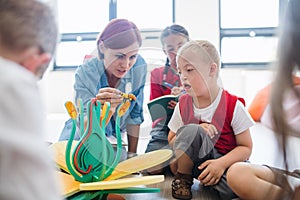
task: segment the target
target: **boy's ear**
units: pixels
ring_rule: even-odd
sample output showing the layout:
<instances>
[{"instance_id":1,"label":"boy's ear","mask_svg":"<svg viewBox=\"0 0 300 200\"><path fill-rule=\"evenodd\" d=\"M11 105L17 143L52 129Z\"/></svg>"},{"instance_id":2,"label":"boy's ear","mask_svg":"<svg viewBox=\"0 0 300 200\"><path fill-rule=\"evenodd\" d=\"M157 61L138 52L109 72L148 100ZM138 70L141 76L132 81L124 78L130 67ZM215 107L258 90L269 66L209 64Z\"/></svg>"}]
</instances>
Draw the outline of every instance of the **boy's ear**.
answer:
<instances>
[{"instance_id":1,"label":"boy's ear","mask_svg":"<svg viewBox=\"0 0 300 200\"><path fill-rule=\"evenodd\" d=\"M217 67L216 63L212 63L210 66L210 73L209 71L210 76L215 76L216 75L218 71L218 67Z\"/></svg>"},{"instance_id":2,"label":"boy's ear","mask_svg":"<svg viewBox=\"0 0 300 200\"><path fill-rule=\"evenodd\" d=\"M37 61L36 59L36 64L35 69L36 69L42 66L47 65L48 65L51 60L52 56L50 53L48 53L44 52L44 53L39 54Z\"/></svg>"},{"instance_id":3,"label":"boy's ear","mask_svg":"<svg viewBox=\"0 0 300 200\"><path fill-rule=\"evenodd\" d=\"M31 48L27 50L26 50L23 55L23 60L21 63L25 68L34 73L36 72L39 67L46 64L50 62L52 55L48 53L40 53L38 49L36 48Z\"/></svg>"}]
</instances>

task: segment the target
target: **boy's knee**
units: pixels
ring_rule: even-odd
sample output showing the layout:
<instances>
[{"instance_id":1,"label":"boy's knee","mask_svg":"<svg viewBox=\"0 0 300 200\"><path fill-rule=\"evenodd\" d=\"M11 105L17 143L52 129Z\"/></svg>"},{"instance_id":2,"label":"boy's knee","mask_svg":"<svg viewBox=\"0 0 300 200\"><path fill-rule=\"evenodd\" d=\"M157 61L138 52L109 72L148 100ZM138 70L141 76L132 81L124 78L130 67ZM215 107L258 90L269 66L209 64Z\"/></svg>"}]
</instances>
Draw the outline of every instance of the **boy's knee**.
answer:
<instances>
[{"instance_id":1,"label":"boy's knee","mask_svg":"<svg viewBox=\"0 0 300 200\"><path fill-rule=\"evenodd\" d=\"M198 137L199 137L204 133L202 127L197 124L188 124L190 125L185 125L183 126L179 129L178 130L176 134L176 137L180 139L180 138L184 139L188 139L188 140L192 141Z\"/></svg>"},{"instance_id":2,"label":"boy's knee","mask_svg":"<svg viewBox=\"0 0 300 200\"><path fill-rule=\"evenodd\" d=\"M246 163L238 162L239 163L235 163L229 167L229 168L226 175L227 181L230 187L235 186L233 185L240 184L237 182L245 182L241 179L243 179L243 174L245 174L247 166L246 167Z\"/></svg>"},{"instance_id":3,"label":"boy's knee","mask_svg":"<svg viewBox=\"0 0 300 200\"><path fill-rule=\"evenodd\" d=\"M203 134L206 134L202 131L204 130L197 124L191 124L183 126L177 131L176 138L174 145L174 149L179 149L185 152L191 157L198 157L198 153L194 153L197 152L199 152L203 143Z\"/></svg>"}]
</instances>

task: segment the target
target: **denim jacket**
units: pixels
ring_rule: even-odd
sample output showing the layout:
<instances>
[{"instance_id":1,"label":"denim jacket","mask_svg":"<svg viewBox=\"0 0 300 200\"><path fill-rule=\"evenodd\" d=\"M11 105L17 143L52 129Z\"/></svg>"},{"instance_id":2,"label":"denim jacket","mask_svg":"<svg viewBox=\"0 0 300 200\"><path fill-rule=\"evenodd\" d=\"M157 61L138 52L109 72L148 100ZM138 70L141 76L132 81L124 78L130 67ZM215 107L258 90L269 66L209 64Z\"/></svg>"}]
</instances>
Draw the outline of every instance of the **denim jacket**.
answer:
<instances>
[{"instance_id":1,"label":"denim jacket","mask_svg":"<svg viewBox=\"0 0 300 200\"><path fill-rule=\"evenodd\" d=\"M126 124L132 124L139 125L144 121L143 112L144 89L145 81L146 81L147 65L144 59L139 55L134 65L121 80L120 85L116 88L121 91L127 93L133 93L137 97L136 101L132 101L129 109L121 119L120 128L122 132L126 131ZM95 97L98 92L100 88L108 87L108 82L103 61L96 58L91 58L83 64L78 67L75 73L75 82L74 86L75 94L75 103L79 98L82 99L84 110L84 114L86 111L86 106L89 100ZM59 140L65 140L69 139L72 127L72 121L70 118L66 123ZM115 135L115 122L116 112L106 127L106 136ZM79 139L79 136L77 132L75 139Z\"/></svg>"}]
</instances>

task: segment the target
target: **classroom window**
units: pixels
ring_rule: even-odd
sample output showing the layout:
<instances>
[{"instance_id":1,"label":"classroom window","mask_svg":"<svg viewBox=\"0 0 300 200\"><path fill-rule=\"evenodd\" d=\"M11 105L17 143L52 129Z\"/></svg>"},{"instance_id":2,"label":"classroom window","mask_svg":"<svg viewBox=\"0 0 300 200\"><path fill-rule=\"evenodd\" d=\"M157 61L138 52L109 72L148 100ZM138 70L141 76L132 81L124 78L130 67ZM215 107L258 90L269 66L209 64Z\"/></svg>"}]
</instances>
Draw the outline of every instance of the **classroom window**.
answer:
<instances>
[{"instance_id":1,"label":"classroom window","mask_svg":"<svg viewBox=\"0 0 300 200\"><path fill-rule=\"evenodd\" d=\"M86 54L89 54L96 48L95 41L99 31L106 25L109 20L109 0L102 1L96 0L57 0L57 13L58 23L60 34L60 41L57 47L56 55L54 61L54 70L61 70L72 69L76 68L80 64L81 64Z\"/></svg>"},{"instance_id":2,"label":"classroom window","mask_svg":"<svg viewBox=\"0 0 300 200\"><path fill-rule=\"evenodd\" d=\"M137 27L141 29L155 29L157 28L162 29L165 27L170 25L173 21L172 16L173 15L172 11L173 1L171 0L117 0L117 18L126 18L136 23Z\"/></svg>"},{"instance_id":3,"label":"classroom window","mask_svg":"<svg viewBox=\"0 0 300 200\"><path fill-rule=\"evenodd\" d=\"M54 59L54 70L74 70L78 65L82 64L85 55L89 54L96 49L96 39L99 31L103 30L107 23L114 18L126 18L136 23L142 34L143 40L143 45L140 52L145 58L149 57L149 61L154 62L152 59L155 54L161 50L159 36L162 28L174 22L174 0L166 0L162 1L158 0L78 0L57 0L57 13L60 36L60 41L57 48L56 55ZM164 17L160 17L163 13ZM155 53L148 53L150 52L157 52ZM163 54L161 51L159 55ZM160 60L161 56L157 59Z\"/></svg>"},{"instance_id":4,"label":"classroom window","mask_svg":"<svg viewBox=\"0 0 300 200\"><path fill-rule=\"evenodd\" d=\"M275 61L276 57L276 52L278 40L278 32L279 20L286 1L287 0L219 0L220 22L220 52L222 59L222 68L235 67L253 67L264 68L269 67L271 63Z\"/></svg>"}]
</instances>

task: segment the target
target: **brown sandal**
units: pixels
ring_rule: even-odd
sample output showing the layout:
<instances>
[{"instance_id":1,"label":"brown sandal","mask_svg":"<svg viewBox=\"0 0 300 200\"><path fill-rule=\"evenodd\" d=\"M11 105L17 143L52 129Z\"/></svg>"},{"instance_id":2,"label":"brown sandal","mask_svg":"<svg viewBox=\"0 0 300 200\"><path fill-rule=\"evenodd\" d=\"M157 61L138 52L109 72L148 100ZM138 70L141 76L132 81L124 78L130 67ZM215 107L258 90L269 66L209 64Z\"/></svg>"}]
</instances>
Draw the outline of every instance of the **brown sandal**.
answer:
<instances>
[{"instance_id":1,"label":"brown sandal","mask_svg":"<svg viewBox=\"0 0 300 200\"><path fill-rule=\"evenodd\" d=\"M174 180L172 182L172 194L173 198L180 199L188 200L193 198L192 197L191 187L193 184L193 179L192 175L177 173L175 176Z\"/></svg>"}]
</instances>

